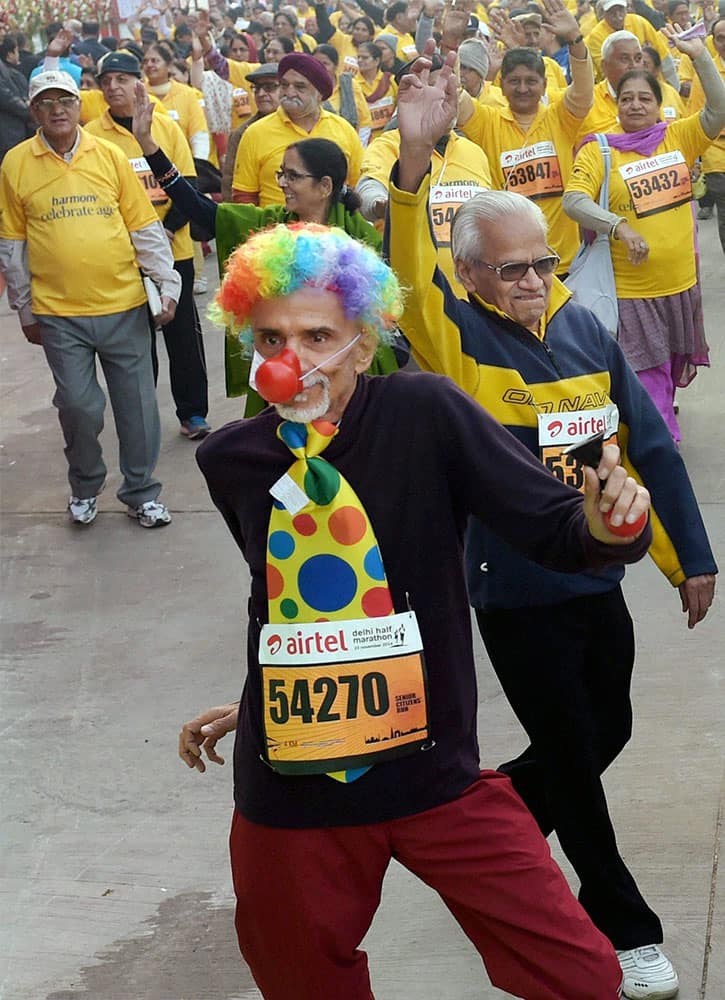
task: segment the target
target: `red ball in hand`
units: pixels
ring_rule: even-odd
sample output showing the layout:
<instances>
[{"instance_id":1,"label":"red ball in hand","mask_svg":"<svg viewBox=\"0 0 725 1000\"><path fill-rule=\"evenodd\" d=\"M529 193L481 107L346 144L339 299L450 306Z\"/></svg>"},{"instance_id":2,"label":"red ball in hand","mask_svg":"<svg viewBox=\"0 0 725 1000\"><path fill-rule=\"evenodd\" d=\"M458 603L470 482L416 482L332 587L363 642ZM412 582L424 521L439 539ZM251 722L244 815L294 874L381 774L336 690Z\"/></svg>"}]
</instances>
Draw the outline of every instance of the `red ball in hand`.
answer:
<instances>
[{"instance_id":1,"label":"red ball in hand","mask_svg":"<svg viewBox=\"0 0 725 1000\"><path fill-rule=\"evenodd\" d=\"M255 376L257 391L269 403L285 403L291 400L303 387L300 362L295 352L288 348L284 348L279 354L263 362L258 369Z\"/></svg>"},{"instance_id":2,"label":"red ball in hand","mask_svg":"<svg viewBox=\"0 0 725 1000\"><path fill-rule=\"evenodd\" d=\"M631 523L624 521L619 525L613 525L610 523L612 512L611 510L604 514L604 519L607 529L613 534L619 537L631 537L639 534L644 527L647 521L647 512L644 512L635 522Z\"/></svg>"}]
</instances>

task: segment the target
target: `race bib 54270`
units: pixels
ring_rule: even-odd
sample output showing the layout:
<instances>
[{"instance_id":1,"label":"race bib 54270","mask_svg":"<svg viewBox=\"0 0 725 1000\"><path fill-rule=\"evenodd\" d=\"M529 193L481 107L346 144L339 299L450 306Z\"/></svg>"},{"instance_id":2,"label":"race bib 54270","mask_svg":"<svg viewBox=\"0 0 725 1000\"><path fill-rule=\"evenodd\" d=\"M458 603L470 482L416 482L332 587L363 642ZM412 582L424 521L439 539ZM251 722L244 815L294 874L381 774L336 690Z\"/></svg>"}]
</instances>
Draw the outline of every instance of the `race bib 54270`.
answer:
<instances>
[{"instance_id":1,"label":"race bib 54270","mask_svg":"<svg viewBox=\"0 0 725 1000\"><path fill-rule=\"evenodd\" d=\"M428 695L421 640L415 615L411 612L378 618L293 625L266 624L261 631L259 654L262 683L263 720L268 761L273 768L283 774L323 773L372 765L378 761L415 752L428 740Z\"/></svg>"}]
</instances>

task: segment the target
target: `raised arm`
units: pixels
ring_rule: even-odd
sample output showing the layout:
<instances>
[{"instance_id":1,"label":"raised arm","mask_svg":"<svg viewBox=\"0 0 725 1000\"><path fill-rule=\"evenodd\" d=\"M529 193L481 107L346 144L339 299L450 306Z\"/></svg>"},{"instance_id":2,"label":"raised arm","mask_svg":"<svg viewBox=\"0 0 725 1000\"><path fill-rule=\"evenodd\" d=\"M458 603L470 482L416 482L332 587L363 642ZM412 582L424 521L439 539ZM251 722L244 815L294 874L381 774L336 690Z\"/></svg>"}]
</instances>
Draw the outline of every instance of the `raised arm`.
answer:
<instances>
[{"instance_id":1,"label":"raised arm","mask_svg":"<svg viewBox=\"0 0 725 1000\"><path fill-rule=\"evenodd\" d=\"M135 89L135 103L132 127L133 133L140 145L150 167L160 185L181 213L210 232L215 232L217 205L210 199L204 197L185 179L152 137L151 128L155 105L151 103L143 85L139 80Z\"/></svg>"},{"instance_id":2,"label":"raised arm","mask_svg":"<svg viewBox=\"0 0 725 1000\"><path fill-rule=\"evenodd\" d=\"M715 140L725 128L725 86L715 65L703 39L698 37L683 40L681 36L675 31L673 26L666 26L662 30L671 43L690 58L702 86L705 97L705 106L699 115L703 130L708 137Z\"/></svg>"},{"instance_id":3,"label":"raised arm","mask_svg":"<svg viewBox=\"0 0 725 1000\"><path fill-rule=\"evenodd\" d=\"M576 18L569 11L562 0L542 0L547 24L553 29L557 36L565 39L569 49L572 82L566 89L564 98L567 109L577 118L583 119L589 111L593 103L594 73L593 65Z\"/></svg>"}]
</instances>

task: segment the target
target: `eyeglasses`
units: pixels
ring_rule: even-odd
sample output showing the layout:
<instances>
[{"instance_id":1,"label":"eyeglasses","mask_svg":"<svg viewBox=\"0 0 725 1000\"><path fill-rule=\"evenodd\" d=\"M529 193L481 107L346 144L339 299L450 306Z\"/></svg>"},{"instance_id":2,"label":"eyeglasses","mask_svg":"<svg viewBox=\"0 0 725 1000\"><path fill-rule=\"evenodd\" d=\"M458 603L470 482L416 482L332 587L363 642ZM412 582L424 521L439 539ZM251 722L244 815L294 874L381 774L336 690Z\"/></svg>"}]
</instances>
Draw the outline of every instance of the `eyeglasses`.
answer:
<instances>
[{"instance_id":1,"label":"eyeglasses","mask_svg":"<svg viewBox=\"0 0 725 1000\"><path fill-rule=\"evenodd\" d=\"M69 109L77 103L78 98L71 96L66 96L61 98L53 99L47 98L34 101L32 107L43 112L51 112L55 106L59 105L63 108Z\"/></svg>"},{"instance_id":2,"label":"eyeglasses","mask_svg":"<svg viewBox=\"0 0 725 1000\"><path fill-rule=\"evenodd\" d=\"M472 262L483 266L495 272L502 281L509 282L515 282L523 279L530 269L533 269L537 276L542 278L555 272L561 260L557 254L552 254L540 257L532 262L513 262L505 263L499 266L495 266L481 260L476 260Z\"/></svg>"},{"instance_id":3,"label":"eyeglasses","mask_svg":"<svg viewBox=\"0 0 725 1000\"><path fill-rule=\"evenodd\" d=\"M279 84L276 80L272 82L264 83L253 83L251 88L254 93L272 93L279 89Z\"/></svg>"},{"instance_id":4,"label":"eyeglasses","mask_svg":"<svg viewBox=\"0 0 725 1000\"><path fill-rule=\"evenodd\" d=\"M305 178L314 178L314 175L307 173L302 173L292 170L278 169L275 174L278 183L284 180L289 183L294 183Z\"/></svg>"}]
</instances>

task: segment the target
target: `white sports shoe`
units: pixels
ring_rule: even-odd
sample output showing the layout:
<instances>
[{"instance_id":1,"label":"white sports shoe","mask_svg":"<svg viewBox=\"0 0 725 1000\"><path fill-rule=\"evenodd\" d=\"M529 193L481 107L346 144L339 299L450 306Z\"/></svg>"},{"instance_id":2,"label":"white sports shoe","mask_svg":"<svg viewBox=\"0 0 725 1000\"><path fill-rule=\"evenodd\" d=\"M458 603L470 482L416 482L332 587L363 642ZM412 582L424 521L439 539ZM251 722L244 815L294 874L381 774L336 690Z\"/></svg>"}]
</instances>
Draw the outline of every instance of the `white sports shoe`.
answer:
<instances>
[{"instance_id":1,"label":"white sports shoe","mask_svg":"<svg viewBox=\"0 0 725 1000\"><path fill-rule=\"evenodd\" d=\"M616 952L624 974L623 996L632 1000L667 1000L677 994L679 986L678 976L671 962L656 944Z\"/></svg>"},{"instance_id":2,"label":"white sports shoe","mask_svg":"<svg viewBox=\"0 0 725 1000\"><path fill-rule=\"evenodd\" d=\"M97 496L85 499L71 496L68 503L68 511L71 522L82 526L89 525L94 521L97 515Z\"/></svg>"},{"instance_id":3,"label":"white sports shoe","mask_svg":"<svg viewBox=\"0 0 725 1000\"><path fill-rule=\"evenodd\" d=\"M171 514L166 506L156 501L149 501L136 508L129 507L127 512L129 517L136 518L141 526L145 528L154 528L163 526L171 522Z\"/></svg>"}]
</instances>

